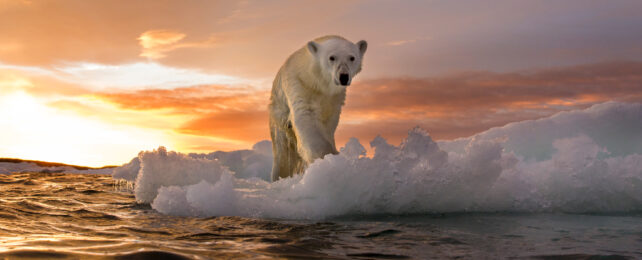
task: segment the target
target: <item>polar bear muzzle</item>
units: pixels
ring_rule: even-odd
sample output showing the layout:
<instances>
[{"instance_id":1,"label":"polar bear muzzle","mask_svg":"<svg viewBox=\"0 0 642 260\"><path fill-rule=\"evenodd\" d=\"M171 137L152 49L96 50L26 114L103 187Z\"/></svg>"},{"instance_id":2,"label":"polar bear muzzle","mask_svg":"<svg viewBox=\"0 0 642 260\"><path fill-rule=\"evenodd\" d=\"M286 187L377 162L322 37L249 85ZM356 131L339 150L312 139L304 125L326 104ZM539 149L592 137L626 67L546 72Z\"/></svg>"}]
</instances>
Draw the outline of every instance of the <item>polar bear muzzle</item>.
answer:
<instances>
[{"instance_id":1,"label":"polar bear muzzle","mask_svg":"<svg viewBox=\"0 0 642 260\"><path fill-rule=\"evenodd\" d=\"M350 83L350 78L349 74L341 73L343 74L340 74L339 80L341 84L341 85L346 86L348 86Z\"/></svg>"},{"instance_id":2,"label":"polar bear muzzle","mask_svg":"<svg viewBox=\"0 0 642 260\"><path fill-rule=\"evenodd\" d=\"M335 83L336 85L349 86L351 82L350 69L350 68L347 63L342 63L338 65L337 70L335 73Z\"/></svg>"}]
</instances>

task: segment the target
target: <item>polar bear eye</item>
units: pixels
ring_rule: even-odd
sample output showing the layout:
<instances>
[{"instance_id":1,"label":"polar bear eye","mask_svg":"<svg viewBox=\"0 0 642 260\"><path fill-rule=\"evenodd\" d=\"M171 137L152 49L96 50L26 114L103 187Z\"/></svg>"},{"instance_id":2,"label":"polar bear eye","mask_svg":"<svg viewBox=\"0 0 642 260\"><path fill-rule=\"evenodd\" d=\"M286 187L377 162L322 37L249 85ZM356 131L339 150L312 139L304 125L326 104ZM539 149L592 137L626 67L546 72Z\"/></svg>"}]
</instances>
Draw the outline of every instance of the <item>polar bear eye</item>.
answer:
<instances>
[{"instance_id":1,"label":"polar bear eye","mask_svg":"<svg viewBox=\"0 0 642 260\"><path fill-rule=\"evenodd\" d=\"M354 56L350 56L349 59L350 61L354 61L355 59L355 57Z\"/></svg>"},{"instance_id":2,"label":"polar bear eye","mask_svg":"<svg viewBox=\"0 0 642 260\"><path fill-rule=\"evenodd\" d=\"M334 56L330 56L329 59L330 61L334 61L335 59L335 57Z\"/></svg>"}]
</instances>

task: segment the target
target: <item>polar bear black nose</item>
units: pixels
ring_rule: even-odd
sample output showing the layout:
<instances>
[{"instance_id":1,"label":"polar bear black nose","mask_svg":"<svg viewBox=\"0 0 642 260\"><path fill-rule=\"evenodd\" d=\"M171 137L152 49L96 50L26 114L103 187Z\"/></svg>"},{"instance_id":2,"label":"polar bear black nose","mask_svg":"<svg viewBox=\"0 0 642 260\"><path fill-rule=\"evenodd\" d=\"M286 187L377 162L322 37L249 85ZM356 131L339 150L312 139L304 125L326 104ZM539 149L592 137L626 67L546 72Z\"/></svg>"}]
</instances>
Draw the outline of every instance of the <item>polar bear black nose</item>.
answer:
<instances>
[{"instance_id":1,"label":"polar bear black nose","mask_svg":"<svg viewBox=\"0 0 642 260\"><path fill-rule=\"evenodd\" d=\"M340 78L339 78L341 85L346 86L348 85L349 79L349 75L347 74L340 74Z\"/></svg>"}]
</instances>

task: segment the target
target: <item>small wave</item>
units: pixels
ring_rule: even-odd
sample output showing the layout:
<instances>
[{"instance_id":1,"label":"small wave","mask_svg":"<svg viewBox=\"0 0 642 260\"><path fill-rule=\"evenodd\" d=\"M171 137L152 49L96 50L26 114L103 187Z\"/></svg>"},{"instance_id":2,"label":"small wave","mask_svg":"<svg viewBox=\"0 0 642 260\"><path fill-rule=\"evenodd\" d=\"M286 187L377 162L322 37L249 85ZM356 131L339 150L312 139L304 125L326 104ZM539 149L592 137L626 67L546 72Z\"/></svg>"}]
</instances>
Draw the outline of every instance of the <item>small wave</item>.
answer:
<instances>
[{"instance_id":1,"label":"small wave","mask_svg":"<svg viewBox=\"0 0 642 260\"><path fill-rule=\"evenodd\" d=\"M89 219L94 219L111 220L111 221L115 220L119 220L121 219L117 216L101 212L92 211L84 209L78 209L70 212L74 215L74 217Z\"/></svg>"},{"instance_id":2,"label":"small wave","mask_svg":"<svg viewBox=\"0 0 642 260\"><path fill-rule=\"evenodd\" d=\"M87 254L60 251L46 250L14 250L0 253L0 257L11 259L15 258L20 259L112 259L116 260L139 259L174 259L179 260L188 259L192 259L192 258L171 252L159 251L141 251L129 253L109 255Z\"/></svg>"},{"instance_id":3,"label":"small wave","mask_svg":"<svg viewBox=\"0 0 642 260\"><path fill-rule=\"evenodd\" d=\"M117 260L142 259L162 259L175 260L192 259L189 257L178 254L170 252L160 251L143 251L141 252L137 252L126 254L116 256L113 258Z\"/></svg>"},{"instance_id":4,"label":"small wave","mask_svg":"<svg viewBox=\"0 0 642 260\"><path fill-rule=\"evenodd\" d=\"M385 230L377 232L369 233L362 235L356 236L359 238L374 238L396 234L401 232L402 231L392 229L389 229Z\"/></svg>"},{"instance_id":5,"label":"small wave","mask_svg":"<svg viewBox=\"0 0 642 260\"><path fill-rule=\"evenodd\" d=\"M365 253L359 253L347 254L347 256L352 257L370 259L374 258L379 259L410 259L410 257L403 255L385 254L379 253L367 252Z\"/></svg>"},{"instance_id":6,"label":"small wave","mask_svg":"<svg viewBox=\"0 0 642 260\"><path fill-rule=\"evenodd\" d=\"M559 260L567 260L588 259L594 259L617 260L624 260L633 259L632 257L620 255L604 255L578 254L562 254L558 255L542 255L534 256L530 257L533 259L554 260L552 259Z\"/></svg>"}]
</instances>

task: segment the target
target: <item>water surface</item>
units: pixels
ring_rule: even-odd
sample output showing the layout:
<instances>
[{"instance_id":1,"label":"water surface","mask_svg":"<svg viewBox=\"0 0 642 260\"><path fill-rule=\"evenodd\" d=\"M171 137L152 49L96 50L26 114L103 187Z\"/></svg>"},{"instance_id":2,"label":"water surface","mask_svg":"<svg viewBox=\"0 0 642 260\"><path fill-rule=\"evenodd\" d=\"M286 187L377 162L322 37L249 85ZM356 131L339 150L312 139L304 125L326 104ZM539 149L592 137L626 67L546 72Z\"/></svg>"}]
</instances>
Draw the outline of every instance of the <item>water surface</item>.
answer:
<instances>
[{"instance_id":1,"label":"water surface","mask_svg":"<svg viewBox=\"0 0 642 260\"><path fill-rule=\"evenodd\" d=\"M202 218L169 216L158 213L147 204L137 204L130 188L118 183L109 175L97 175L54 173L17 173L9 175L0 175L0 257L17 258L99 258L130 259L134 258L165 259L250 258L391 259L460 258L537 258L588 259L592 257L603 259L629 259L642 258L642 213L630 213L603 215L571 214L546 214L482 213L391 216L353 216L315 221L260 219L236 217L218 217Z\"/></svg>"}]
</instances>

